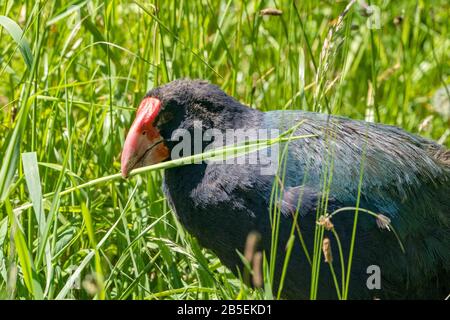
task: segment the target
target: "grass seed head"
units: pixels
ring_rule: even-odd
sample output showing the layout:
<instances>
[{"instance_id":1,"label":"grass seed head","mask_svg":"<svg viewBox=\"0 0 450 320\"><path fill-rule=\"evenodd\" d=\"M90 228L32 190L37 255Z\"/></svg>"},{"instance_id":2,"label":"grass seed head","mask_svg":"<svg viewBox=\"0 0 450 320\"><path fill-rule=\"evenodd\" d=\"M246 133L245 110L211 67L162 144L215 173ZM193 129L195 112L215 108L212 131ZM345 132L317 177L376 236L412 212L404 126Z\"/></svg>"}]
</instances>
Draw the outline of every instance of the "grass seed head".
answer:
<instances>
[{"instance_id":1,"label":"grass seed head","mask_svg":"<svg viewBox=\"0 0 450 320\"><path fill-rule=\"evenodd\" d=\"M380 229L387 229L389 232L390 230L390 225L391 219L386 216L382 214L378 214L376 221L377 225Z\"/></svg>"},{"instance_id":2,"label":"grass seed head","mask_svg":"<svg viewBox=\"0 0 450 320\"><path fill-rule=\"evenodd\" d=\"M261 10L260 13L261 16L281 16L283 12L281 10L274 8L268 8Z\"/></svg>"},{"instance_id":3,"label":"grass seed head","mask_svg":"<svg viewBox=\"0 0 450 320\"><path fill-rule=\"evenodd\" d=\"M329 238L324 238L322 248L325 260L325 262L330 263L332 263L333 259L332 256L331 247L331 243Z\"/></svg>"},{"instance_id":4,"label":"grass seed head","mask_svg":"<svg viewBox=\"0 0 450 320\"><path fill-rule=\"evenodd\" d=\"M248 234L245 247L244 254L245 259L249 262L251 262L254 256L261 238L261 236L258 232L254 231L253 231Z\"/></svg>"},{"instance_id":5,"label":"grass seed head","mask_svg":"<svg viewBox=\"0 0 450 320\"><path fill-rule=\"evenodd\" d=\"M328 215L323 215L321 216L320 216L318 221L316 223L321 226L322 226L328 231L332 230L334 228L334 224L331 221L331 217Z\"/></svg>"},{"instance_id":6,"label":"grass seed head","mask_svg":"<svg viewBox=\"0 0 450 320\"><path fill-rule=\"evenodd\" d=\"M254 254L252 264L252 281L254 286L260 288L263 286L262 262L262 253L259 251Z\"/></svg>"}]
</instances>

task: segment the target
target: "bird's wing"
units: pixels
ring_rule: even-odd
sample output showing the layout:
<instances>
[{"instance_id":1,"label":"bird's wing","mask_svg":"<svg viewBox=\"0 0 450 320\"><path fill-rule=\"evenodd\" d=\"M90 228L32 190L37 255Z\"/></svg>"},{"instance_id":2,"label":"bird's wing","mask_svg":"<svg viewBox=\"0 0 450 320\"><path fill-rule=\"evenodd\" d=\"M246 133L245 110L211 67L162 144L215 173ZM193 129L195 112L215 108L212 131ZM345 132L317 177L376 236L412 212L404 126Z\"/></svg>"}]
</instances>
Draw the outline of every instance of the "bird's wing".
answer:
<instances>
[{"instance_id":1,"label":"bird's wing","mask_svg":"<svg viewBox=\"0 0 450 320\"><path fill-rule=\"evenodd\" d=\"M307 186L313 190L326 190L329 195L344 206L355 206L358 198L361 205L367 209L385 214L392 217L398 215L400 211L410 211L432 205L438 211L444 212L448 216L450 205L444 194L450 192L450 166L446 165L445 156L448 152L441 146L429 140L408 133L396 127L370 123L321 114L297 111L269 112L265 114L265 125L285 130L303 120L294 135L315 135L315 136L289 142L289 153L285 185L288 187Z\"/></svg>"},{"instance_id":2,"label":"bird's wing","mask_svg":"<svg viewBox=\"0 0 450 320\"><path fill-rule=\"evenodd\" d=\"M297 186L288 188L282 193L281 206L281 212L286 216L293 216L297 214L301 216L309 214L315 214L321 207L326 208L328 212L332 212L342 206L334 197L325 195L319 191L307 186Z\"/></svg>"}]
</instances>

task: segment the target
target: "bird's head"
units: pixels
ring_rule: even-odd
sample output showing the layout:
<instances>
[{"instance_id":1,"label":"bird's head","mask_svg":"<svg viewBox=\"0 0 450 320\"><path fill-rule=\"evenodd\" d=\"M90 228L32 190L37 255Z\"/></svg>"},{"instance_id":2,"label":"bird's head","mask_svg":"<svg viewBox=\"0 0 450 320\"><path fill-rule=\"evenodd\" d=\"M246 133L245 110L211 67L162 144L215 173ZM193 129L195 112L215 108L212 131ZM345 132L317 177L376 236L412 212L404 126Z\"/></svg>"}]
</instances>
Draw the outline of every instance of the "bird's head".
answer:
<instances>
[{"instance_id":1,"label":"bird's head","mask_svg":"<svg viewBox=\"0 0 450 320\"><path fill-rule=\"evenodd\" d=\"M241 109L243 106L216 86L200 80L176 80L163 86L150 90L142 101L137 110L136 117L127 135L121 158L121 166L122 174L125 178L132 169L161 162L169 159L173 144L171 140L172 134L176 129L182 129L191 130L195 120L201 121L206 128L219 126L223 123L235 123L229 120L234 113L231 109Z\"/></svg>"}]
</instances>

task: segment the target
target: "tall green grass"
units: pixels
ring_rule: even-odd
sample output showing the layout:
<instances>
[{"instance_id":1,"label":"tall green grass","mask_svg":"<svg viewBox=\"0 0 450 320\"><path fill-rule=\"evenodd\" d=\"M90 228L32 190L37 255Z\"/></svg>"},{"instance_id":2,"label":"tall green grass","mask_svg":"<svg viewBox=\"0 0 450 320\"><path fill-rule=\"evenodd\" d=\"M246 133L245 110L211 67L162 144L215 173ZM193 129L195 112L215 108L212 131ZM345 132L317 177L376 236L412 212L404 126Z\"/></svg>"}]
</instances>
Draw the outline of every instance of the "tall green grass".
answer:
<instances>
[{"instance_id":1,"label":"tall green grass","mask_svg":"<svg viewBox=\"0 0 450 320\"><path fill-rule=\"evenodd\" d=\"M161 170L144 170L127 182L118 175L121 148L135 108L147 90L160 84L182 77L209 79L246 104L262 110L297 109L328 112L396 125L450 145L449 120L435 111L432 96L449 82L449 4L445 1L370 1L381 9L380 29L367 28L367 13L359 1L354 3L337 29L336 21L349 2L285 1L153 1L26 1L0 1L0 298L24 299L29 298L126 299L271 298L272 292L250 289L228 271L212 253L203 249L179 224L161 194ZM318 227L316 233L318 247L310 254L313 265L322 261L321 244L324 230ZM339 270L337 282L343 299L348 295L348 279ZM282 16L260 16L259 11L273 6L283 11ZM319 269L312 269L311 299L316 297ZM266 287L271 284L270 261L263 270ZM336 270L352 267L350 263L333 265Z\"/></svg>"}]
</instances>

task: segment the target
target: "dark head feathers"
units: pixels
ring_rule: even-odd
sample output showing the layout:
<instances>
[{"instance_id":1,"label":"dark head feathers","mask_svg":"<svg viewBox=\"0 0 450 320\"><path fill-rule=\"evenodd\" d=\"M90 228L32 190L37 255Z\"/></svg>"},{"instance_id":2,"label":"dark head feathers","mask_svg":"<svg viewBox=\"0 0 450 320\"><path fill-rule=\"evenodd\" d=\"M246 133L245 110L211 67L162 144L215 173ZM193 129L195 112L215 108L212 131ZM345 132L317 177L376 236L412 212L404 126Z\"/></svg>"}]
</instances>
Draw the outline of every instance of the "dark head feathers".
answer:
<instances>
[{"instance_id":1,"label":"dark head feathers","mask_svg":"<svg viewBox=\"0 0 450 320\"><path fill-rule=\"evenodd\" d=\"M224 108L229 108L237 105L241 106L239 102L232 97L228 95L217 86L203 80L178 79L157 88L151 90L145 95L155 97L161 100L163 107L170 106L185 107L194 106L200 104L212 111L218 111Z\"/></svg>"},{"instance_id":2,"label":"dark head feathers","mask_svg":"<svg viewBox=\"0 0 450 320\"><path fill-rule=\"evenodd\" d=\"M154 97L160 100L162 105L161 110L155 120L155 126L157 126L165 139L169 139L172 132L177 129L193 129L193 121L201 121L204 129L214 128L219 129L237 128L242 128L255 123L254 118L259 116L259 111L246 107L232 97L228 95L217 86L203 80L179 79L149 91L146 96Z\"/></svg>"}]
</instances>

